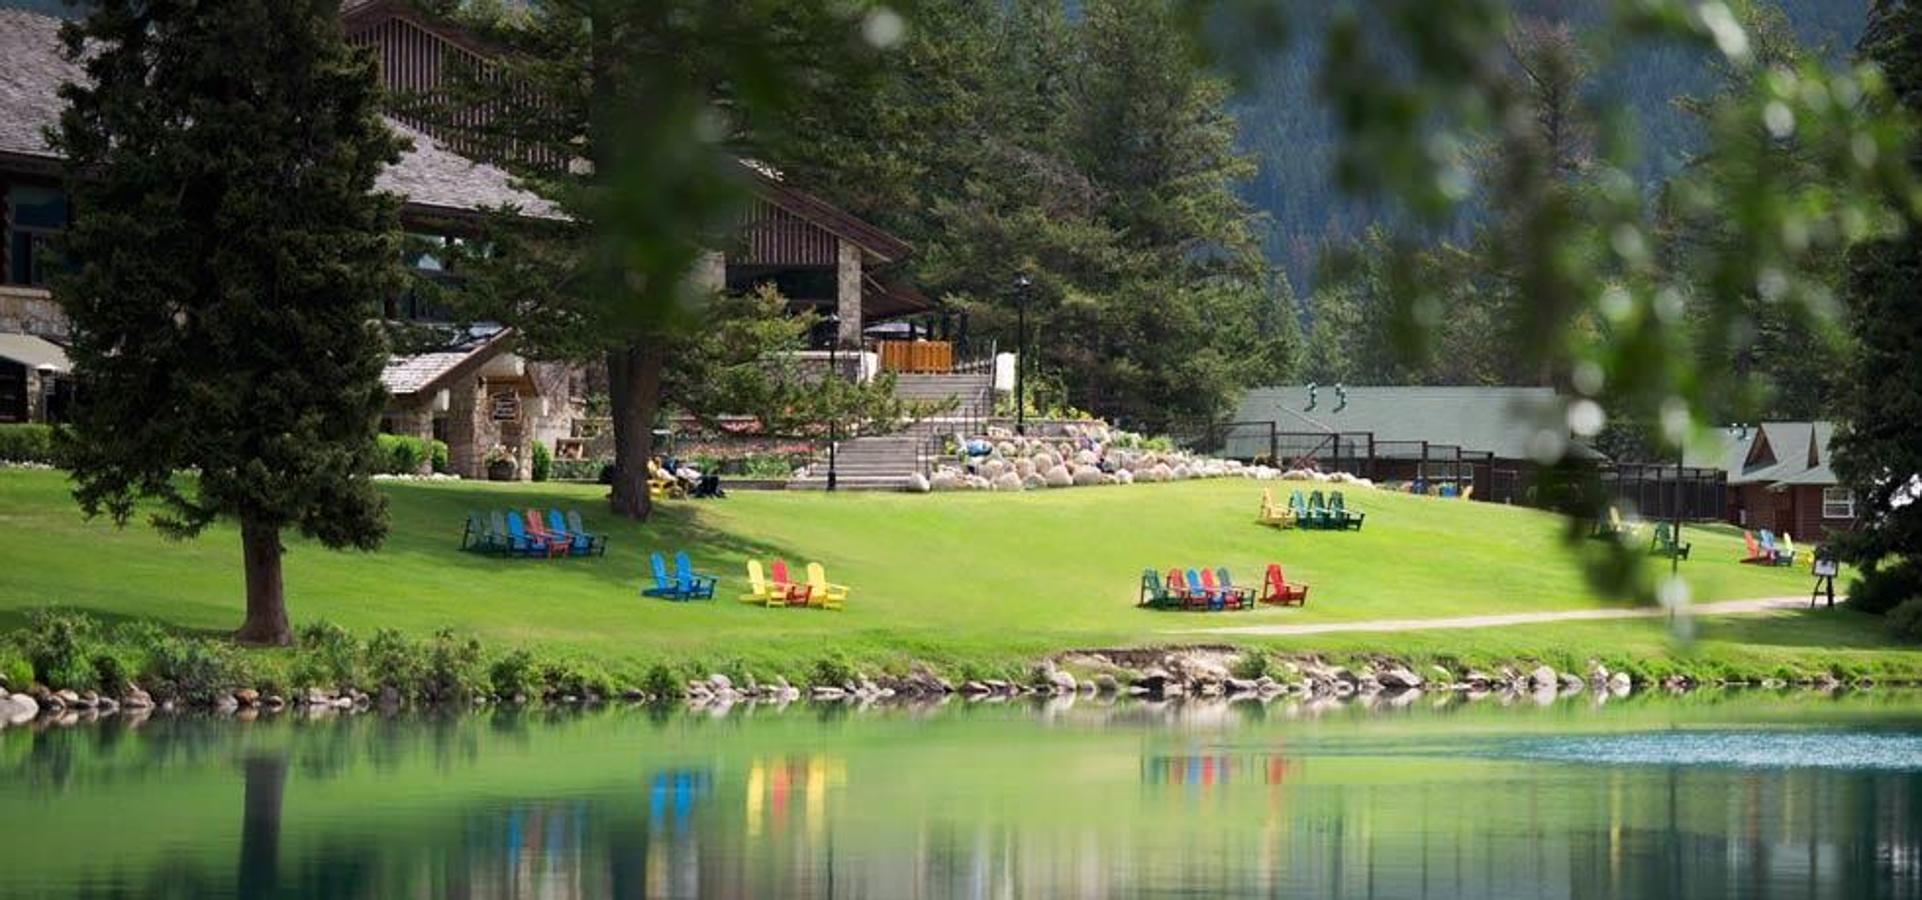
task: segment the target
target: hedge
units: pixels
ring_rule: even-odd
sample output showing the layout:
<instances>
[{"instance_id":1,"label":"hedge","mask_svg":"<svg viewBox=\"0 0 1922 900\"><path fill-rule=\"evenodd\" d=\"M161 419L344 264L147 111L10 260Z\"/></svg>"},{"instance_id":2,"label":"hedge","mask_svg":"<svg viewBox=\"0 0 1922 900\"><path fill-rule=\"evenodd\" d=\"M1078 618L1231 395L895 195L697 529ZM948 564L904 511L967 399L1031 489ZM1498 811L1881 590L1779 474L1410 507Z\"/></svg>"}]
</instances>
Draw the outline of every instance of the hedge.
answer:
<instances>
[{"instance_id":1,"label":"hedge","mask_svg":"<svg viewBox=\"0 0 1922 900\"><path fill-rule=\"evenodd\" d=\"M53 445L53 429L48 424L0 424L0 461L53 464L56 460Z\"/></svg>"}]
</instances>

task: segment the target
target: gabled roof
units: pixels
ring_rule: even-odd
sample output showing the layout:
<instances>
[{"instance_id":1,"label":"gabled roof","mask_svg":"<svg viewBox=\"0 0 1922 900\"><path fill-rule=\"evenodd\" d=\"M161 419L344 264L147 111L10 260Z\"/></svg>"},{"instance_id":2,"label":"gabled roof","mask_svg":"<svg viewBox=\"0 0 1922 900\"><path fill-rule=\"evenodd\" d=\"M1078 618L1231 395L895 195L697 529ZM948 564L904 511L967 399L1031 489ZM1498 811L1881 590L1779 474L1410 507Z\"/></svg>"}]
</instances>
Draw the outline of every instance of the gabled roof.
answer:
<instances>
[{"instance_id":1,"label":"gabled roof","mask_svg":"<svg viewBox=\"0 0 1922 900\"><path fill-rule=\"evenodd\" d=\"M0 9L0 165L28 166L37 171L57 171L58 157L46 141L44 132L58 125L62 104L57 92L61 84L83 78L86 73L63 57L58 36L61 20L27 11ZM388 124L415 143L396 164L381 172L376 188L397 193L411 205L430 212L470 214L489 207L515 206L529 216L552 217L558 214L544 198L516 189L505 171L459 157L422 133L389 119Z\"/></svg>"},{"instance_id":2,"label":"gabled roof","mask_svg":"<svg viewBox=\"0 0 1922 900\"><path fill-rule=\"evenodd\" d=\"M1751 426L1734 426L1717 429L1708 446L1690 453L1686 464L1717 468L1727 471L1729 484L1798 485L1835 485L1840 481L1829 466L1829 445L1835 428L1831 422L1772 422Z\"/></svg>"},{"instance_id":3,"label":"gabled roof","mask_svg":"<svg viewBox=\"0 0 1922 900\"><path fill-rule=\"evenodd\" d=\"M456 349L392 357L380 377L389 394L397 396L415 395L437 390L459 375L473 372L506 349L513 332L508 329L498 329L462 343Z\"/></svg>"},{"instance_id":4,"label":"gabled roof","mask_svg":"<svg viewBox=\"0 0 1922 900\"><path fill-rule=\"evenodd\" d=\"M1503 459L1529 459L1529 446L1544 429L1567 441L1569 434L1558 397L1551 387L1516 387L1349 386L1344 407L1332 386L1320 385L1311 410L1307 385L1256 388L1245 394L1234 418L1243 422L1275 422L1281 432L1370 432L1377 441L1426 441L1432 444L1459 446L1466 451L1490 452ZM1593 452L1572 444L1575 453Z\"/></svg>"},{"instance_id":5,"label":"gabled roof","mask_svg":"<svg viewBox=\"0 0 1922 900\"><path fill-rule=\"evenodd\" d=\"M912 253L912 246L889 233L806 192L786 184L779 174L758 163L741 161L742 168L748 173L751 185L755 192L769 202L855 244L881 264L899 261Z\"/></svg>"}]
</instances>

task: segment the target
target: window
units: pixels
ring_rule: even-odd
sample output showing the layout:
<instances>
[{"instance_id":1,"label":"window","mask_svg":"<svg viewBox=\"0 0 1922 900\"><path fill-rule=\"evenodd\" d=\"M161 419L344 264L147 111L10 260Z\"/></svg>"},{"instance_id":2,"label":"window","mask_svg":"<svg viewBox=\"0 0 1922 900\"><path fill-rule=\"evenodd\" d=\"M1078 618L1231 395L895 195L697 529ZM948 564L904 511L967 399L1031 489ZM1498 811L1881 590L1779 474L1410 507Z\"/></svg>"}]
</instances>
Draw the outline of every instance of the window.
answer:
<instances>
[{"instance_id":1,"label":"window","mask_svg":"<svg viewBox=\"0 0 1922 900\"><path fill-rule=\"evenodd\" d=\"M44 285L53 267L48 240L65 226L67 219L67 202L65 194L57 188L29 186L15 186L8 193L7 269L5 280L9 283L21 285Z\"/></svg>"},{"instance_id":2,"label":"window","mask_svg":"<svg viewBox=\"0 0 1922 900\"><path fill-rule=\"evenodd\" d=\"M1847 488L1837 487L1825 487L1822 496L1822 510L1824 519L1853 519L1855 515L1855 505L1853 495Z\"/></svg>"}]
</instances>

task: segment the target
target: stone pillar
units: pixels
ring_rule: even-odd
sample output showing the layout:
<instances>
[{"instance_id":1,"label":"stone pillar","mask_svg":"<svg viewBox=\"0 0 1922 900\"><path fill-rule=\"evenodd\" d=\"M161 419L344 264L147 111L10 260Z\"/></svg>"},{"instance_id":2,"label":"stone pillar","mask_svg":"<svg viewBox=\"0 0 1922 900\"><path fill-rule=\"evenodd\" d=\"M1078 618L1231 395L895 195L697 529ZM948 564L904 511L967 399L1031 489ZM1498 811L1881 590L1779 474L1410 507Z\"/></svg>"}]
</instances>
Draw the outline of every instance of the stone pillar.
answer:
<instances>
[{"instance_id":1,"label":"stone pillar","mask_svg":"<svg viewBox=\"0 0 1922 900\"><path fill-rule=\"evenodd\" d=\"M450 470L461 477L472 479L485 477L483 457L488 448L480 445L480 437L476 419L480 411L477 407L478 389L470 384L457 384L450 387L450 407L447 414Z\"/></svg>"},{"instance_id":2,"label":"stone pillar","mask_svg":"<svg viewBox=\"0 0 1922 900\"><path fill-rule=\"evenodd\" d=\"M837 314L841 317L837 336L842 347L859 347L863 331L862 308L862 261L860 247L842 238L838 243L837 278Z\"/></svg>"}]
</instances>

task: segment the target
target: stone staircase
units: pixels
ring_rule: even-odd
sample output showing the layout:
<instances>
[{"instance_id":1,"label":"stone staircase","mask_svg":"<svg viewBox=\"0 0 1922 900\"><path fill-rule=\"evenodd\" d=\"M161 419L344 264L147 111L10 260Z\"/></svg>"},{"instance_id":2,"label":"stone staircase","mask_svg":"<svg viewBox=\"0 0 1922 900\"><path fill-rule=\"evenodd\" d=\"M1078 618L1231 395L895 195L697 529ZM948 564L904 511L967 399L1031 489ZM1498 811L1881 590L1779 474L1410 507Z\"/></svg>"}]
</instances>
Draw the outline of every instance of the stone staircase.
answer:
<instances>
[{"instance_id":1,"label":"stone staircase","mask_svg":"<svg viewBox=\"0 0 1922 900\"><path fill-rule=\"evenodd\" d=\"M993 410L992 376L984 374L904 374L897 376L896 397L912 401L936 401L953 398L957 408L906 425L902 430L885 436L864 436L840 441L836 447L835 462L837 490L904 490L909 477L920 469L920 450L933 436L960 433L968 435L978 432ZM825 451L817 455L804 473L790 480L787 487L792 490L826 489L829 457Z\"/></svg>"}]
</instances>

